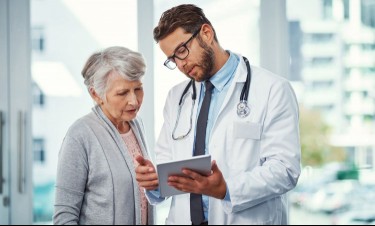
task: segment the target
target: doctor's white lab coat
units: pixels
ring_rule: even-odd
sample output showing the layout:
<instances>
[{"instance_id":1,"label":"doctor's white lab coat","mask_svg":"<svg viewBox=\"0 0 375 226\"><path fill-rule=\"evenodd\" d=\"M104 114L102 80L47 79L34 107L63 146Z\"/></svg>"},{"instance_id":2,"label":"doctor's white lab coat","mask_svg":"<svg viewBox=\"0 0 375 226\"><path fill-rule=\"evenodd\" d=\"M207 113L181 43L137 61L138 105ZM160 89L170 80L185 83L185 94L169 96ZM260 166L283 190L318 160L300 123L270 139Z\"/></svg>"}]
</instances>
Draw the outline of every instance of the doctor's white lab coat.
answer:
<instances>
[{"instance_id":1,"label":"doctor's white lab coat","mask_svg":"<svg viewBox=\"0 0 375 226\"><path fill-rule=\"evenodd\" d=\"M263 69L251 66L252 78L248 101L251 112L249 116L243 119L237 116L237 106L247 73L246 66L241 56L239 56L241 60L220 111L212 129L211 136L209 140L208 148L213 160L216 160L219 168L222 172L230 194L230 201L219 200L215 198L209 197L209 224L287 224L287 202L286 193L295 187L300 174L300 148L298 104L293 90L288 81ZM184 140L173 141L172 135L178 112L178 104L182 94L189 80L174 87L169 93L164 110L164 123L155 149L156 163L172 160L184 159L191 157L194 144L194 137L197 115L198 99L194 106L192 132ZM191 224L190 215L190 194L181 194L173 197L169 214L165 224ZM190 125L190 116L192 104L192 88L190 88L182 110L178 127L175 134L180 135L186 133ZM158 204L161 200L148 197L151 204ZM196 81L197 93L198 98L200 92L201 84Z\"/></svg>"}]
</instances>

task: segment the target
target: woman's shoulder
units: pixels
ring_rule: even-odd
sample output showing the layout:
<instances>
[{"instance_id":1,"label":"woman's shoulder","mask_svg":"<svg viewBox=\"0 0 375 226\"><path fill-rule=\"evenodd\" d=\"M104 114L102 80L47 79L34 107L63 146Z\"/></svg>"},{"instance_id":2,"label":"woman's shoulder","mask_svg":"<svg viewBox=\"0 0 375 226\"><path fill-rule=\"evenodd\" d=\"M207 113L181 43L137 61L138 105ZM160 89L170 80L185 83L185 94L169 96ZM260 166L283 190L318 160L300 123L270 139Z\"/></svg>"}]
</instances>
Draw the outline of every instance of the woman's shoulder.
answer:
<instances>
[{"instance_id":1,"label":"woman's shoulder","mask_svg":"<svg viewBox=\"0 0 375 226\"><path fill-rule=\"evenodd\" d=\"M97 121L95 116L93 112L90 113L76 120L69 128L66 135L71 137L78 138L82 136L87 134L87 130L94 124L92 123L97 123Z\"/></svg>"}]
</instances>

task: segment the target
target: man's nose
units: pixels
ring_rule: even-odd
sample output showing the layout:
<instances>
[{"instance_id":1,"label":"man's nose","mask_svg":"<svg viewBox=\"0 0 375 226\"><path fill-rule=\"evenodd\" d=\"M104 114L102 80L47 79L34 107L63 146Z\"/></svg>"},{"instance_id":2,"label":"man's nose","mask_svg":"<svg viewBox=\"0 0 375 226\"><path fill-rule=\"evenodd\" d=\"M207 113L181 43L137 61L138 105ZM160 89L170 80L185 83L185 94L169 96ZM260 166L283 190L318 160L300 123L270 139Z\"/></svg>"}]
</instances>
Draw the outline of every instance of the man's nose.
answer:
<instances>
[{"instance_id":1,"label":"man's nose","mask_svg":"<svg viewBox=\"0 0 375 226\"><path fill-rule=\"evenodd\" d=\"M180 71L183 71L183 69L186 64L186 59L182 60L181 60L177 58L176 57L175 62Z\"/></svg>"}]
</instances>

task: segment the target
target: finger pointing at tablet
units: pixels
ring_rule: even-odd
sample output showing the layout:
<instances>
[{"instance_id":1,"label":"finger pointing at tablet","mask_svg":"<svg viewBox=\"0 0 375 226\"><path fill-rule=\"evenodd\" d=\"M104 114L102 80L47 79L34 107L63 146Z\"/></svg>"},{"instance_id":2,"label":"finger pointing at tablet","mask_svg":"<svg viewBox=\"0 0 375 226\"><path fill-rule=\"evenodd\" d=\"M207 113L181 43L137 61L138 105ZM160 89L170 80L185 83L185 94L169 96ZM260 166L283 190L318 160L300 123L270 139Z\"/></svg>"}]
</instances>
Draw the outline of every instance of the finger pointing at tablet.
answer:
<instances>
[{"instance_id":1,"label":"finger pointing at tablet","mask_svg":"<svg viewBox=\"0 0 375 226\"><path fill-rule=\"evenodd\" d=\"M139 184L139 186L144 188L147 190L154 190L159 187L158 186L158 177L155 171L155 168L150 160L145 159L141 156L137 156L136 159L139 165L137 166L135 170L136 174L136 179Z\"/></svg>"}]
</instances>

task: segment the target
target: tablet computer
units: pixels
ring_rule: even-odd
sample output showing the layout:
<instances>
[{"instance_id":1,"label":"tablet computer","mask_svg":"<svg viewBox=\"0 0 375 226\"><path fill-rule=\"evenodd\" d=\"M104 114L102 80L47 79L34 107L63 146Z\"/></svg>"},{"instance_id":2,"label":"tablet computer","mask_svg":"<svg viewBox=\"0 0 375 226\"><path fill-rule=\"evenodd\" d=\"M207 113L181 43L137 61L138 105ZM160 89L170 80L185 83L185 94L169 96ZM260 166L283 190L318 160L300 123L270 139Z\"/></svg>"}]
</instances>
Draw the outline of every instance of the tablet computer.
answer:
<instances>
[{"instance_id":1,"label":"tablet computer","mask_svg":"<svg viewBox=\"0 0 375 226\"><path fill-rule=\"evenodd\" d=\"M185 169L190 169L199 173L203 175L207 175L211 174L211 155L201 155L199 156L195 156L187 159L172 161L161 163L156 165L159 182L159 189L161 197L167 197L180 194L186 193L178 190L173 187L168 185L168 177L173 175L186 176L182 173L182 169L187 168Z\"/></svg>"}]
</instances>

